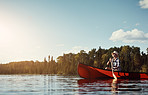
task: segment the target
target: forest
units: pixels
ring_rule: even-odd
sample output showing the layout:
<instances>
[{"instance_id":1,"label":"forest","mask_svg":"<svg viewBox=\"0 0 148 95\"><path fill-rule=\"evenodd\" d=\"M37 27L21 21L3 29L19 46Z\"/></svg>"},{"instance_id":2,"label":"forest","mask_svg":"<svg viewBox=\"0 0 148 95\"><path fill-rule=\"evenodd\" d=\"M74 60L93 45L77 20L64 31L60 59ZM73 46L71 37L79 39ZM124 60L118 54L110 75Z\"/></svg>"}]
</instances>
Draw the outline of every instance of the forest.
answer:
<instances>
[{"instance_id":1,"label":"forest","mask_svg":"<svg viewBox=\"0 0 148 95\"><path fill-rule=\"evenodd\" d=\"M107 66L106 64L109 58L111 58L111 54L113 51L117 51L119 54L120 63L122 71L139 72L148 72L148 48L146 49L147 53L141 52L139 47L135 47L133 46L131 47L127 45L127 46L116 47L112 47L108 49L103 49L100 47L97 49L92 49L88 52L84 51L86 50L81 50L79 53L75 54L74 53L64 54L63 55L58 57L57 59L57 63L54 59L53 61L53 56L48 56L48 58L45 57L43 61L42 62L36 61L25 61L15 62L11 62L7 64L0 64L0 74L48 74L67 75L77 75L77 67L78 63L82 63L100 68L104 68Z\"/></svg>"}]
</instances>

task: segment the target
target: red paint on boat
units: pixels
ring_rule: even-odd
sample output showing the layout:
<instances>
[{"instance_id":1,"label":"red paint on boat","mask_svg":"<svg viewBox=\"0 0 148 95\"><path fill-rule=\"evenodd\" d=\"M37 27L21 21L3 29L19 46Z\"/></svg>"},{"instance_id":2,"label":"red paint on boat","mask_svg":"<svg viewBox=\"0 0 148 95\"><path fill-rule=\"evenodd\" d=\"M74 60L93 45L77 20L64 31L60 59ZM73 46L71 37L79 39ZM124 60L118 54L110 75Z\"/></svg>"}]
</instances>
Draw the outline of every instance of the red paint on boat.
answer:
<instances>
[{"instance_id":1,"label":"red paint on boat","mask_svg":"<svg viewBox=\"0 0 148 95\"><path fill-rule=\"evenodd\" d=\"M83 64L79 63L81 64L78 64L78 73L80 77L88 79L93 79L108 78L113 78L113 75L111 70L107 70L101 69L87 65ZM114 71L115 76L119 79L148 79L148 73L133 72L126 72Z\"/></svg>"}]
</instances>

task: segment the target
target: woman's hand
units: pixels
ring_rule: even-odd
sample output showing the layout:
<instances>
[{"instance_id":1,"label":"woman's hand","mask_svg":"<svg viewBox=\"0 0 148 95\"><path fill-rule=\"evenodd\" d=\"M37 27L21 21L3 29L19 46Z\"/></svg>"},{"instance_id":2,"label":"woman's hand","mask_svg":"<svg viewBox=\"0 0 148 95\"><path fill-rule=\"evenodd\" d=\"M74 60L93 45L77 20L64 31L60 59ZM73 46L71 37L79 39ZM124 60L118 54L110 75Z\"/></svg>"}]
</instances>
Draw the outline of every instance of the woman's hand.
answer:
<instances>
[{"instance_id":1,"label":"woman's hand","mask_svg":"<svg viewBox=\"0 0 148 95\"><path fill-rule=\"evenodd\" d=\"M110 62L108 60L107 64L108 66Z\"/></svg>"}]
</instances>

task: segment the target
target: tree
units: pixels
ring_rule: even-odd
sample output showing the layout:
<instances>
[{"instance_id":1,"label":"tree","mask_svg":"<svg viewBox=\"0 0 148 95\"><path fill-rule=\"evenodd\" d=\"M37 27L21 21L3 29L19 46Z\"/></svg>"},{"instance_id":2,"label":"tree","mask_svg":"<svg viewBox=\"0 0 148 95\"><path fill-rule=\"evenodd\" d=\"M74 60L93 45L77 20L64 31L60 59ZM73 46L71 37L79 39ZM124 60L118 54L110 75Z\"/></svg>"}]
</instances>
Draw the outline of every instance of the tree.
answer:
<instances>
[{"instance_id":1,"label":"tree","mask_svg":"<svg viewBox=\"0 0 148 95\"><path fill-rule=\"evenodd\" d=\"M96 57L95 58L97 65L98 63L97 67L102 68L102 55L105 54L106 54L107 50L103 49L100 47L99 48L96 52Z\"/></svg>"},{"instance_id":2,"label":"tree","mask_svg":"<svg viewBox=\"0 0 148 95\"><path fill-rule=\"evenodd\" d=\"M55 63L54 62L53 55L51 58L51 64Z\"/></svg>"},{"instance_id":3,"label":"tree","mask_svg":"<svg viewBox=\"0 0 148 95\"><path fill-rule=\"evenodd\" d=\"M92 50L88 52L89 64L90 65L92 65L93 67L96 55L96 49L92 49Z\"/></svg>"},{"instance_id":4,"label":"tree","mask_svg":"<svg viewBox=\"0 0 148 95\"><path fill-rule=\"evenodd\" d=\"M50 64L50 54L48 57L48 61Z\"/></svg>"},{"instance_id":5,"label":"tree","mask_svg":"<svg viewBox=\"0 0 148 95\"><path fill-rule=\"evenodd\" d=\"M59 56L57 59L57 63L61 64L65 61L63 61L63 56Z\"/></svg>"},{"instance_id":6,"label":"tree","mask_svg":"<svg viewBox=\"0 0 148 95\"><path fill-rule=\"evenodd\" d=\"M134 64L135 70L137 73L140 69L141 65L140 61L141 63L140 58L140 54L136 53L134 56Z\"/></svg>"},{"instance_id":7,"label":"tree","mask_svg":"<svg viewBox=\"0 0 148 95\"><path fill-rule=\"evenodd\" d=\"M148 66L144 64L144 65L141 66L141 71L139 72L148 72Z\"/></svg>"},{"instance_id":8,"label":"tree","mask_svg":"<svg viewBox=\"0 0 148 95\"><path fill-rule=\"evenodd\" d=\"M85 52L87 51L81 50L80 53L76 54L75 59L76 57L77 62L80 63L89 64L88 61L88 54Z\"/></svg>"},{"instance_id":9,"label":"tree","mask_svg":"<svg viewBox=\"0 0 148 95\"><path fill-rule=\"evenodd\" d=\"M44 63L47 63L46 56L44 59Z\"/></svg>"},{"instance_id":10,"label":"tree","mask_svg":"<svg viewBox=\"0 0 148 95\"><path fill-rule=\"evenodd\" d=\"M108 60L108 54L103 54L102 57L102 67L105 68L106 66L106 64Z\"/></svg>"},{"instance_id":11,"label":"tree","mask_svg":"<svg viewBox=\"0 0 148 95\"><path fill-rule=\"evenodd\" d=\"M133 68L131 61L131 55L130 57L131 52L131 48L128 46L123 46L122 48L121 46L120 58L120 62L121 66L120 64L122 70L126 71L130 71L131 69L132 68ZM130 68L129 69L129 67L130 67Z\"/></svg>"}]
</instances>

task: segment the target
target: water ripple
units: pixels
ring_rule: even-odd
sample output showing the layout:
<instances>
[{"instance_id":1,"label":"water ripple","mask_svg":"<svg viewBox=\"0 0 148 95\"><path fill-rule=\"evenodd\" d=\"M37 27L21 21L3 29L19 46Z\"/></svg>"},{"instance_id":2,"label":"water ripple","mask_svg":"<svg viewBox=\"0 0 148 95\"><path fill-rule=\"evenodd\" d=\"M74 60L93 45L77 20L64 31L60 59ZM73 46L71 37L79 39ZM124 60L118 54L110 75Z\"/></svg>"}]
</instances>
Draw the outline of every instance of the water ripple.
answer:
<instances>
[{"instance_id":1,"label":"water ripple","mask_svg":"<svg viewBox=\"0 0 148 95\"><path fill-rule=\"evenodd\" d=\"M113 95L120 94L137 94L137 95L141 94L145 95L148 94L148 80L118 80L110 79L92 80L82 79L78 77L74 76L65 76L47 75L0 75L0 95L21 95L29 95L27 94L36 95L84 95L82 94L89 95L96 95L100 94L104 95L105 94L110 95L115 94Z\"/></svg>"}]
</instances>

